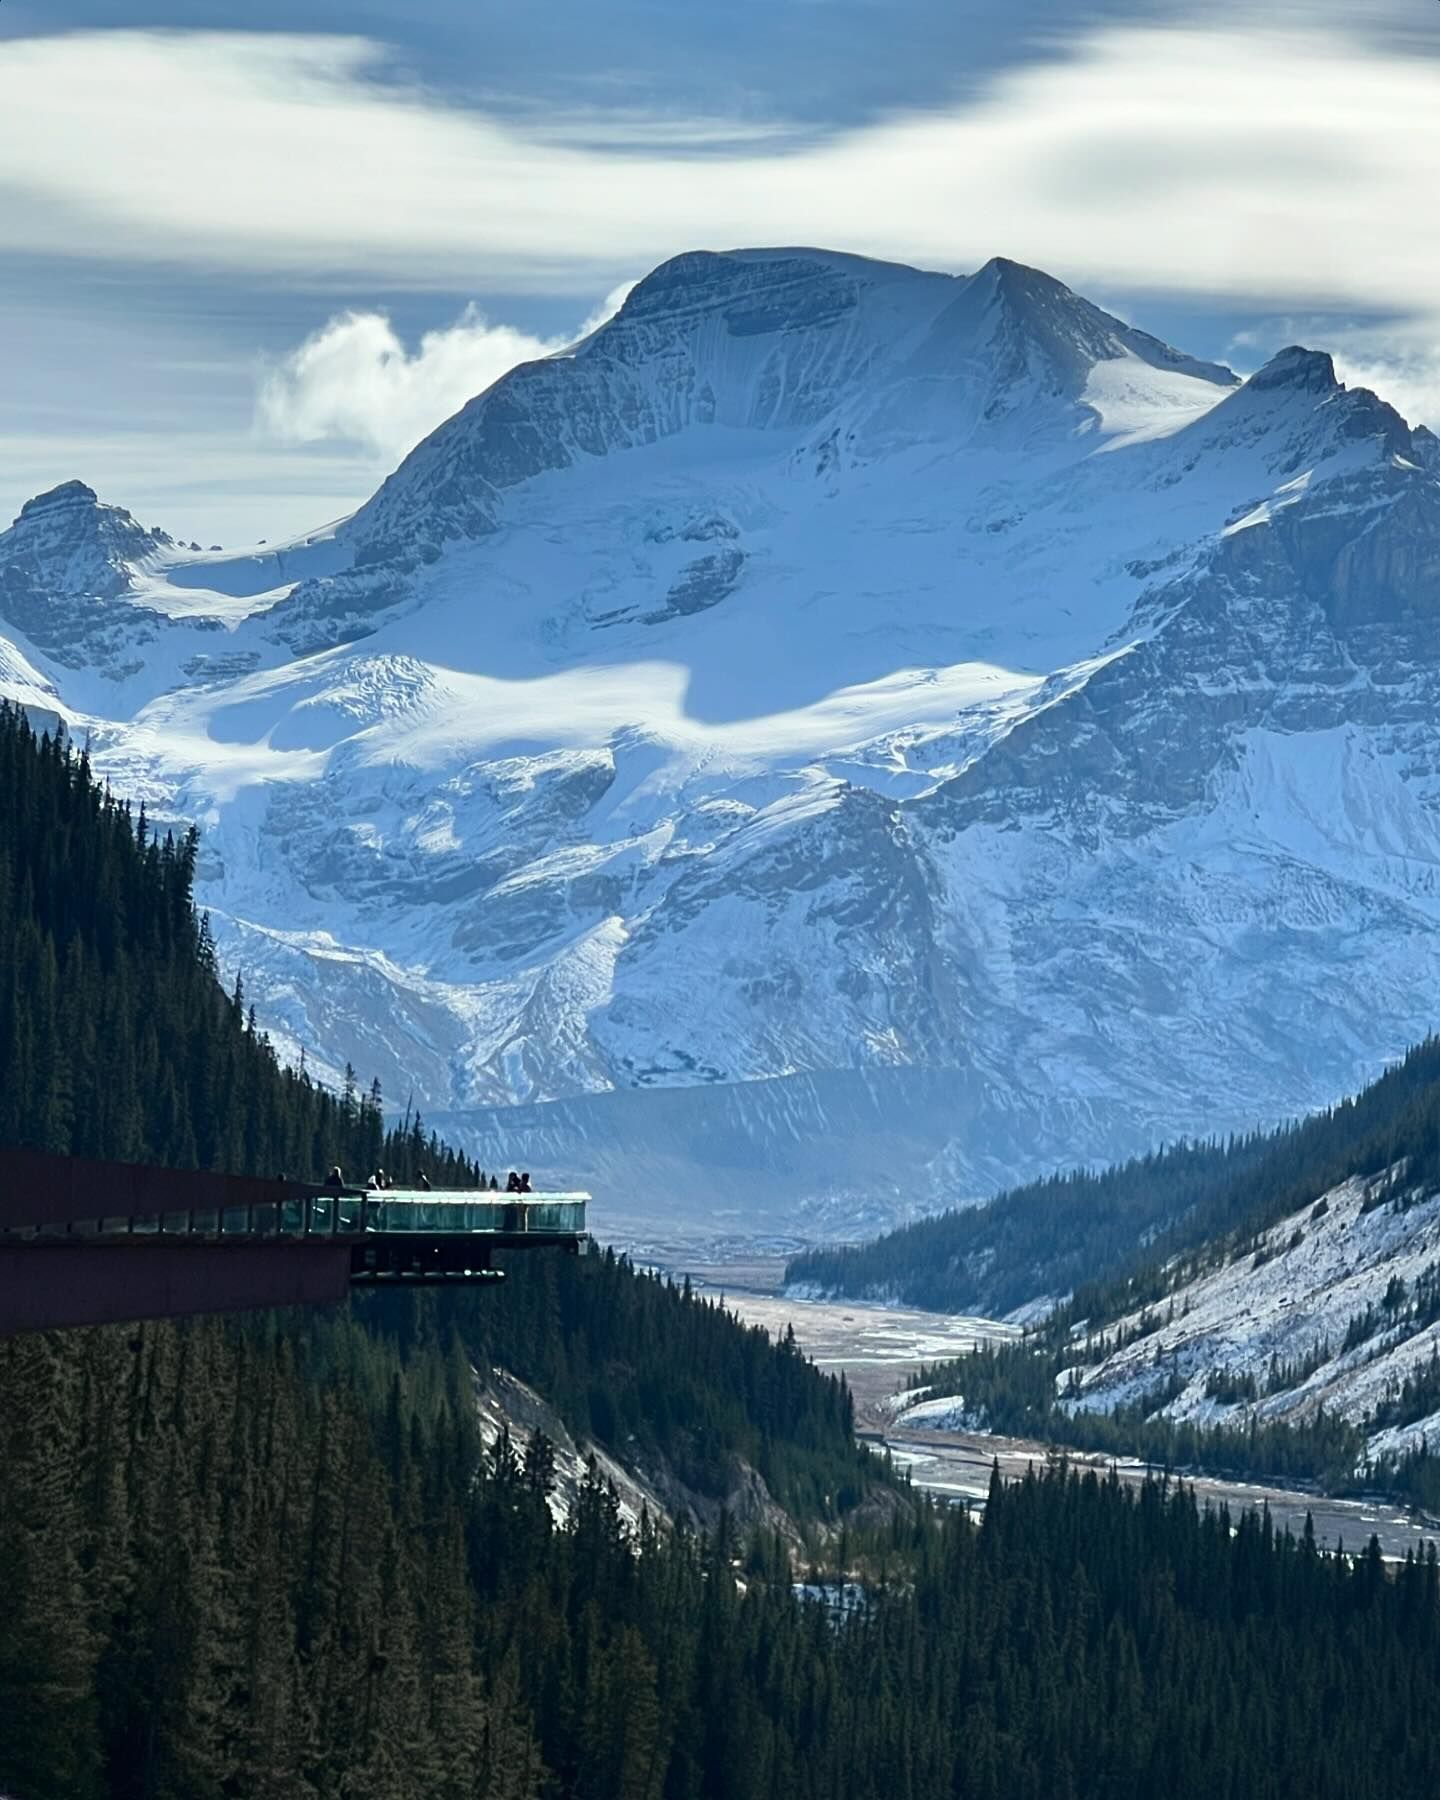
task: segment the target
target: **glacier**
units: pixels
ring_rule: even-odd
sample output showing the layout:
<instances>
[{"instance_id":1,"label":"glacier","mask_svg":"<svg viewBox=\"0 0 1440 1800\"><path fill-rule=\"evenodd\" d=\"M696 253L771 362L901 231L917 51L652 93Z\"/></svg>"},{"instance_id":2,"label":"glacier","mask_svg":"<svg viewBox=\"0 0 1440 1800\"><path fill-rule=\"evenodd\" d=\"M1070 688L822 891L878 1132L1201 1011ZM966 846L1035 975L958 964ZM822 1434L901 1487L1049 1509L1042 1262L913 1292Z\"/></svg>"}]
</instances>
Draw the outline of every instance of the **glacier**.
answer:
<instances>
[{"instance_id":1,"label":"glacier","mask_svg":"<svg viewBox=\"0 0 1440 1800\"><path fill-rule=\"evenodd\" d=\"M1291 347L1247 380L1157 342L1041 273L1001 259L957 277L813 249L682 254L639 283L616 316L576 346L514 370L433 431L357 513L289 543L224 553L179 543L73 481L31 501L0 539L0 691L87 741L94 765L159 819L195 820L205 832L197 895L281 1051L331 1080L347 1060L494 1165L592 1183L627 1242L844 1238L1050 1170L1299 1113L1356 1086L1437 1021L1440 893L1440 443L1366 390L1344 388L1323 352Z\"/></svg>"}]
</instances>

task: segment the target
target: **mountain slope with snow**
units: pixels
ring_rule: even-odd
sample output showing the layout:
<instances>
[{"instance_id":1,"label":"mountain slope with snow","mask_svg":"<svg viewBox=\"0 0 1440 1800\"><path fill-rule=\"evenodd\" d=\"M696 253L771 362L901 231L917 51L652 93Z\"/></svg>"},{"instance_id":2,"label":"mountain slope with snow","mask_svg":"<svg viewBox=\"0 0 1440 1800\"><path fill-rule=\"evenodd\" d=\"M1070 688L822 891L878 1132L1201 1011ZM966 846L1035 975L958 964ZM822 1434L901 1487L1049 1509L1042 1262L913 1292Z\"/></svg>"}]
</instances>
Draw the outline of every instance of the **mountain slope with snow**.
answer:
<instances>
[{"instance_id":1,"label":"mountain slope with snow","mask_svg":"<svg viewBox=\"0 0 1440 1800\"><path fill-rule=\"evenodd\" d=\"M1243 1242L1201 1257L1198 1274L1179 1269L1160 1297L1104 1323L1103 1336L1089 1320L1072 1327L1070 1358L1054 1377L1056 1405L1070 1414L1102 1412L1243 1432L1251 1426L1314 1424L1321 1416L1359 1428L1371 1461L1401 1457L1440 1436L1440 1197L1431 1183L1409 1184L1402 1164L1378 1177L1349 1179ZM975 1427L977 1414L962 1392L930 1396L928 1391L897 1413L900 1423L942 1429ZM964 1389L964 1364L940 1384Z\"/></svg>"},{"instance_id":2,"label":"mountain slope with snow","mask_svg":"<svg viewBox=\"0 0 1440 1800\"><path fill-rule=\"evenodd\" d=\"M1355 1083L1433 1023L1440 986L1436 948L1440 455L1378 398L1340 385L1326 356L1291 349L1245 383L1116 321L1047 276L1000 260L957 278L807 249L679 256L638 285L616 317L570 351L515 370L432 433L356 515L297 543L229 556L175 545L74 483L30 503L0 542L0 687L87 732L96 764L152 806L204 826L200 897L285 1049L369 1069L495 1161L590 1176L629 1230L843 1235L1059 1165L1302 1110Z\"/></svg>"},{"instance_id":3,"label":"mountain slope with snow","mask_svg":"<svg viewBox=\"0 0 1440 1800\"><path fill-rule=\"evenodd\" d=\"M1256 1242L1173 1290L1164 1306L1117 1321L1111 1335L1133 1340L1099 1362L1063 1374L1060 1385L1067 1407L1106 1410L1165 1394L1157 1413L1199 1423L1298 1422L1324 1412L1369 1429L1372 1457L1410 1450L1440 1432L1440 1384L1432 1395L1419 1392L1419 1382L1440 1355L1440 1194L1408 1192L1401 1169L1376 1180L1353 1179L1262 1232Z\"/></svg>"}]
</instances>

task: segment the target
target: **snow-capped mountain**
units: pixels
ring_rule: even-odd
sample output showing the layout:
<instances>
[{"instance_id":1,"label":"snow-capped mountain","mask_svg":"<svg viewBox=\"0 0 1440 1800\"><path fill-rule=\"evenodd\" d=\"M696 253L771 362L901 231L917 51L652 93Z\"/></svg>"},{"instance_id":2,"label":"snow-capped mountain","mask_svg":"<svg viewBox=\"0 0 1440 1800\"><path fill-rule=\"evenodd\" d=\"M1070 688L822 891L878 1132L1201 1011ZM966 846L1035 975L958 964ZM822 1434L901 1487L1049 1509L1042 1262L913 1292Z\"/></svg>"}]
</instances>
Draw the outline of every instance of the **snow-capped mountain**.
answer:
<instances>
[{"instance_id":1,"label":"snow-capped mountain","mask_svg":"<svg viewBox=\"0 0 1440 1800\"><path fill-rule=\"evenodd\" d=\"M844 1234L1056 1166L1300 1111L1360 1082L1440 1013L1440 640L1440 444L1366 391L1342 388L1324 354L1288 349L1245 383L1118 322L1045 275L999 260L958 278L804 249L679 256L639 284L613 320L565 353L516 369L437 429L354 516L296 543L229 556L176 545L74 483L30 503L0 542L0 687L88 732L96 765L156 809L198 819L206 833L200 897L283 1045L330 1069L348 1058L495 1162L589 1178L631 1230Z\"/></svg>"}]
</instances>

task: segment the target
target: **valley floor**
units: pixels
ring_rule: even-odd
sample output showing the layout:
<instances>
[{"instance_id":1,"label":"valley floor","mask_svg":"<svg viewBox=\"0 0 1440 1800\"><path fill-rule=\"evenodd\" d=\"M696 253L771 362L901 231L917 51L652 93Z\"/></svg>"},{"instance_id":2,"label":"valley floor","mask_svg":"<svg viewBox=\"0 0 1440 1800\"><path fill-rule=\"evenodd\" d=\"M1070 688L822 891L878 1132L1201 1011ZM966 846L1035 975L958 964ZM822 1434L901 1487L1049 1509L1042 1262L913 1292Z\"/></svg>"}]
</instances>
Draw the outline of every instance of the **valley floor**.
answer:
<instances>
[{"instance_id":1,"label":"valley floor","mask_svg":"<svg viewBox=\"0 0 1440 1800\"><path fill-rule=\"evenodd\" d=\"M1440 1522L1379 1496L1347 1501L1246 1482L1199 1476L1187 1479L1203 1504L1226 1505L1234 1512L1267 1506L1277 1528L1302 1533L1307 1512L1312 1516L1318 1541L1323 1547L1361 1549L1372 1534L1378 1537L1383 1557L1398 1560L1440 1536ZM972 1433L904 1429L875 1433L872 1441L889 1449L897 1464L907 1468L915 1485L944 1498L984 1502L994 1460L1008 1480L1063 1453L1039 1442ZM1122 1480L1139 1486L1150 1470L1136 1459L1119 1459L1114 1464ZM1063 1452L1069 1461L1109 1472L1113 1459L1071 1450Z\"/></svg>"},{"instance_id":2,"label":"valley floor","mask_svg":"<svg viewBox=\"0 0 1440 1800\"><path fill-rule=\"evenodd\" d=\"M863 1431L879 1428L892 1418L891 1398L923 1364L960 1355L988 1342L1007 1342L1019 1335L1017 1328L994 1320L843 1300L801 1300L778 1291L785 1262L756 1258L743 1262L694 1266L688 1270L698 1293L723 1299L727 1307L748 1323L762 1325L777 1338L790 1324L809 1358L827 1372L844 1372L855 1398L857 1426Z\"/></svg>"},{"instance_id":3,"label":"valley floor","mask_svg":"<svg viewBox=\"0 0 1440 1800\"><path fill-rule=\"evenodd\" d=\"M1017 1328L997 1321L845 1301L809 1301L778 1292L784 1261L756 1257L745 1261L701 1266L688 1271L698 1290L711 1291L741 1318L779 1335L791 1325L802 1347L821 1367L845 1373L856 1399L857 1435L877 1448L886 1448L918 1487L952 1501L984 1502L994 1460L1009 1479L1061 1453L1043 1442L895 1424L892 1398L925 1362L956 1355L985 1342L1009 1341ZM1373 1532L1385 1557L1398 1559L1440 1534L1440 1522L1381 1498L1342 1500L1241 1481L1198 1476L1192 1483L1201 1499L1236 1511L1267 1506L1278 1528L1300 1533L1309 1511L1321 1545L1361 1548ZM1139 1460L1121 1459L1114 1464L1123 1480L1140 1484L1148 1471ZM1068 1450L1068 1460L1109 1471L1112 1459Z\"/></svg>"}]
</instances>

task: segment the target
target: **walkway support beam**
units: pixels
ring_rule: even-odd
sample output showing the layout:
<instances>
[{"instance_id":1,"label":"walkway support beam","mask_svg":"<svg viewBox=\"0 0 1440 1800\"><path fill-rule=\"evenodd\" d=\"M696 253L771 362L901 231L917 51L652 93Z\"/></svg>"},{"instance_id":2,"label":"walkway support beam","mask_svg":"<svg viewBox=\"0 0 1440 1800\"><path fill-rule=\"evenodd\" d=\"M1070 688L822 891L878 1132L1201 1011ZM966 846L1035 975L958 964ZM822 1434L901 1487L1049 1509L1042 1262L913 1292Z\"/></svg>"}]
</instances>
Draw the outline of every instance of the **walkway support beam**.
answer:
<instances>
[{"instance_id":1,"label":"walkway support beam","mask_svg":"<svg viewBox=\"0 0 1440 1800\"><path fill-rule=\"evenodd\" d=\"M262 1244L171 1244L140 1240L128 1247L77 1240L9 1247L0 1239L0 1337L30 1330L60 1329L260 1308L336 1303L349 1294L352 1253L345 1244L299 1243L278 1250Z\"/></svg>"},{"instance_id":2,"label":"walkway support beam","mask_svg":"<svg viewBox=\"0 0 1440 1800\"><path fill-rule=\"evenodd\" d=\"M311 1185L53 1155L26 1149L0 1148L0 1229L55 1226L100 1217L135 1217L155 1214L201 1212L273 1204L288 1197L321 1191Z\"/></svg>"}]
</instances>

